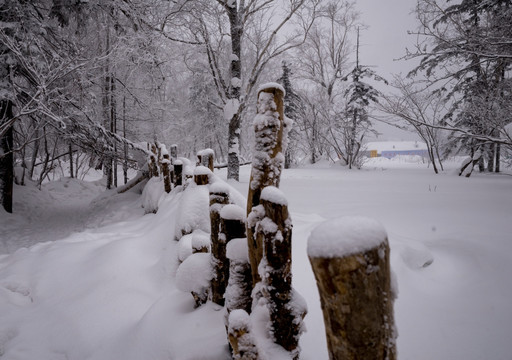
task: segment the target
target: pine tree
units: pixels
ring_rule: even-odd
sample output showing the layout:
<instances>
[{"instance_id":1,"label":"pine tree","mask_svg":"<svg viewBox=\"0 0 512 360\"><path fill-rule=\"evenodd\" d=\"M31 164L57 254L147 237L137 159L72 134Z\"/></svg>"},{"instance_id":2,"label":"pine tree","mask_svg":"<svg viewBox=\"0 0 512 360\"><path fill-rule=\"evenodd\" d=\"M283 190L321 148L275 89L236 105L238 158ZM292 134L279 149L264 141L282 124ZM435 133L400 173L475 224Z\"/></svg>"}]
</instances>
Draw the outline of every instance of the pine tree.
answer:
<instances>
[{"instance_id":1,"label":"pine tree","mask_svg":"<svg viewBox=\"0 0 512 360\"><path fill-rule=\"evenodd\" d=\"M361 65L359 59L359 28L357 34L356 59L356 65L349 75L345 80L351 77L351 82L345 93L347 100L346 110L347 124L345 130L345 147L347 164L351 170L354 165L359 167L358 160L360 156L360 150L364 136L370 131L372 125L368 116L368 108L371 102L378 102L379 92L369 84L363 81L364 78L372 78L379 81L383 81L387 84L386 80L379 76L367 66Z\"/></svg>"}]
</instances>

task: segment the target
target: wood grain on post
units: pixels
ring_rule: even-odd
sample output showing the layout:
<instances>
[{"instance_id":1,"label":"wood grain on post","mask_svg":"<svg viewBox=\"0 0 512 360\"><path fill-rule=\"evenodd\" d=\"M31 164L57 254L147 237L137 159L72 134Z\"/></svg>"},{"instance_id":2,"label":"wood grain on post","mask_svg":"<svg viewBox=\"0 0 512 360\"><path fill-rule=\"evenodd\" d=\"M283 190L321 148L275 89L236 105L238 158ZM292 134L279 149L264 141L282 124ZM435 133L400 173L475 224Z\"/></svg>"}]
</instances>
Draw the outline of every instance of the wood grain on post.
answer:
<instances>
[{"instance_id":1,"label":"wood grain on post","mask_svg":"<svg viewBox=\"0 0 512 360\"><path fill-rule=\"evenodd\" d=\"M224 253L225 254L224 244L219 241L220 223L220 212L224 206L229 203L229 188L222 182L218 182L210 185L210 219L211 231L210 235L211 249L212 262L214 269L217 269L217 263L220 263ZM219 287L215 276L212 282L212 301L222 306L223 304L223 296L224 294Z\"/></svg>"},{"instance_id":2,"label":"wood grain on post","mask_svg":"<svg viewBox=\"0 0 512 360\"><path fill-rule=\"evenodd\" d=\"M260 195L263 188L267 186L279 186L281 172L283 167L284 161L283 135L287 132L284 114L284 89L277 84L269 84L268 86L261 88L258 94L257 114L254 121L255 143L250 181L249 186L247 206L248 218L253 208L259 205L260 201ZM251 266L254 286L260 279L257 269L262 257L262 244L258 242L254 234L254 228L249 225L247 228L247 235L249 250L249 255Z\"/></svg>"},{"instance_id":3,"label":"wood grain on post","mask_svg":"<svg viewBox=\"0 0 512 360\"><path fill-rule=\"evenodd\" d=\"M391 279L389 257L389 247L386 233L382 226L374 220L360 217L348 217L329 221L315 228L308 241L308 254L318 286L324 318L329 354L330 359L361 359L392 360L396 359L396 333L394 324L393 305L395 293L391 286Z\"/></svg>"}]
</instances>

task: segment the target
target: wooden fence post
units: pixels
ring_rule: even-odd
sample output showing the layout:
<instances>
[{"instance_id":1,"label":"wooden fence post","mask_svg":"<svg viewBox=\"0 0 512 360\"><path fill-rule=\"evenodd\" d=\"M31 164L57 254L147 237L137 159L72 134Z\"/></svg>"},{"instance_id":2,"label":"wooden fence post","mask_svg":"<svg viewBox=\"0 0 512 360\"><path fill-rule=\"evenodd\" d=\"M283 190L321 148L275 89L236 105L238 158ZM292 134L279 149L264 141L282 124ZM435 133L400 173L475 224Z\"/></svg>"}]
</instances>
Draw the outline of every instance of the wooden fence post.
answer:
<instances>
[{"instance_id":1,"label":"wooden fence post","mask_svg":"<svg viewBox=\"0 0 512 360\"><path fill-rule=\"evenodd\" d=\"M183 162L180 160L173 160L174 168L174 174L175 186L179 186L183 184Z\"/></svg>"},{"instance_id":2,"label":"wooden fence post","mask_svg":"<svg viewBox=\"0 0 512 360\"><path fill-rule=\"evenodd\" d=\"M228 339L233 351L233 360L256 360L259 358L257 349L251 333L251 325L248 313L242 310L235 310L229 314L228 323Z\"/></svg>"},{"instance_id":3,"label":"wooden fence post","mask_svg":"<svg viewBox=\"0 0 512 360\"><path fill-rule=\"evenodd\" d=\"M289 216L286 198L278 188L270 186L263 189L260 195L260 201L264 216L255 226L255 235L258 242L262 243L262 262L265 266L260 271L262 286L261 293L267 300L272 328L272 332L275 342L291 353L293 358L298 358L299 353L298 344L303 328L302 322L307 310L302 298L292 288L292 276L291 269L292 261L291 254L292 224Z\"/></svg>"},{"instance_id":4,"label":"wooden fence post","mask_svg":"<svg viewBox=\"0 0 512 360\"><path fill-rule=\"evenodd\" d=\"M209 177L211 173L211 171L207 168L203 166L199 166L195 168L194 173L194 182L198 185L207 185L209 182Z\"/></svg>"},{"instance_id":5,"label":"wooden fence post","mask_svg":"<svg viewBox=\"0 0 512 360\"><path fill-rule=\"evenodd\" d=\"M248 255L247 238L234 238L226 245L226 256L229 260L229 275L228 282L225 294L225 303L228 317L233 310L241 309L248 313L251 313L252 301L252 278L250 265Z\"/></svg>"},{"instance_id":6,"label":"wooden fence post","mask_svg":"<svg viewBox=\"0 0 512 360\"><path fill-rule=\"evenodd\" d=\"M157 177L159 176L158 169L156 154L157 150L156 146L153 143L151 146L151 150L148 161L148 165L150 176L151 177ZM149 143L148 146L149 148Z\"/></svg>"},{"instance_id":7,"label":"wooden fence post","mask_svg":"<svg viewBox=\"0 0 512 360\"><path fill-rule=\"evenodd\" d=\"M202 155L201 162L203 166L208 167L213 173L214 169L214 150L212 149L206 149L202 151Z\"/></svg>"},{"instance_id":8,"label":"wooden fence post","mask_svg":"<svg viewBox=\"0 0 512 360\"><path fill-rule=\"evenodd\" d=\"M171 178L170 167L172 166L166 148L162 149L163 157L161 164L162 162L162 171L164 183L164 188L167 193L168 193L172 190L171 185Z\"/></svg>"},{"instance_id":9,"label":"wooden fence post","mask_svg":"<svg viewBox=\"0 0 512 360\"><path fill-rule=\"evenodd\" d=\"M251 215L253 208L258 206L260 202L260 195L263 188L267 186L273 186L278 187L281 173L284 163L284 153L286 146L287 131L288 131L284 115L284 89L278 84L271 83L260 88L258 95L257 114L254 120L255 140L255 144L248 197L247 208L248 219ZM262 244L258 241L254 235L254 228L248 224L247 231L247 235L249 250L249 256L251 265L253 281L253 286L260 281L260 277L258 273L258 266L262 257Z\"/></svg>"},{"instance_id":10,"label":"wooden fence post","mask_svg":"<svg viewBox=\"0 0 512 360\"><path fill-rule=\"evenodd\" d=\"M217 269L217 265L226 259L222 257L223 253L223 246L219 240L220 224L220 212L224 206L229 203L229 188L222 182L216 182L210 186L210 219L211 231L210 235L212 263L214 269ZM212 301L222 306L223 304L223 296L224 294L219 287L215 276L212 282Z\"/></svg>"},{"instance_id":11,"label":"wooden fence post","mask_svg":"<svg viewBox=\"0 0 512 360\"><path fill-rule=\"evenodd\" d=\"M393 306L396 291L392 290L389 257L389 247L385 230L377 221L361 217L346 217L325 222L314 229L308 241L308 254L318 286L324 318L330 359L361 359L392 360L396 359L396 332L394 323Z\"/></svg>"},{"instance_id":12,"label":"wooden fence post","mask_svg":"<svg viewBox=\"0 0 512 360\"><path fill-rule=\"evenodd\" d=\"M239 238L245 238L245 211L237 205L229 204L224 206L220 212L220 229L215 257L213 266L214 268L214 277L212 281L212 288L216 295L214 301L219 305L224 306L225 302L224 296L228 282L229 274L229 262L226 256L226 246L232 239Z\"/></svg>"}]
</instances>

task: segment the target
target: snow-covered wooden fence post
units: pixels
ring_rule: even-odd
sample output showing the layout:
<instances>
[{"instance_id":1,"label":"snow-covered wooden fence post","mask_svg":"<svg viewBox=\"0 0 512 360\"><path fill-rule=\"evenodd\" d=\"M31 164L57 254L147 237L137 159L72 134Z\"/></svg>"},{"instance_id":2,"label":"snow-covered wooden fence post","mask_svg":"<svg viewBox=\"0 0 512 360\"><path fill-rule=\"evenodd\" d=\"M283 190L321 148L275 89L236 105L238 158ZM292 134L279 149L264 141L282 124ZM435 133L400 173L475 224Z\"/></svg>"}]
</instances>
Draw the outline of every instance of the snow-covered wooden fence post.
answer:
<instances>
[{"instance_id":1,"label":"snow-covered wooden fence post","mask_svg":"<svg viewBox=\"0 0 512 360\"><path fill-rule=\"evenodd\" d=\"M197 166L194 171L194 182L198 185L208 185L209 181L209 177L211 173L211 171L207 168L203 166Z\"/></svg>"},{"instance_id":2,"label":"snow-covered wooden fence post","mask_svg":"<svg viewBox=\"0 0 512 360\"><path fill-rule=\"evenodd\" d=\"M157 151L156 146L152 143L150 153L148 161L148 165L149 169L150 177L158 177L159 175L158 171L157 158Z\"/></svg>"},{"instance_id":3,"label":"snow-covered wooden fence post","mask_svg":"<svg viewBox=\"0 0 512 360\"><path fill-rule=\"evenodd\" d=\"M251 324L249 314L243 310L235 310L229 314L228 323L228 339L232 349L234 360L256 360L259 358L257 349L251 333Z\"/></svg>"},{"instance_id":4,"label":"snow-covered wooden fence post","mask_svg":"<svg viewBox=\"0 0 512 360\"><path fill-rule=\"evenodd\" d=\"M205 149L203 150L202 150L197 153L198 161L198 165L202 165L209 168L213 173L214 169L214 150L212 149Z\"/></svg>"},{"instance_id":5,"label":"snow-covered wooden fence post","mask_svg":"<svg viewBox=\"0 0 512 360\"><path fill-rule=\"evenodd\" d=\"M260 88L258 94L257 113L254 120L255 144L249 188L247 207L247 213L250 218L252 209L260 204L260 195L263 188L267 186L279 186L280 177L284 162L284 150L286 147L287 132L288 130L284 115L284 90L279 84L272 83L264 85ZM259 281L258 266L262 257L262 244L258 242L254 235L254 228L248 225L247 230L247 235L249 250L249 255L254 286Z\"/></svg>"},{"instance_id":6,"label":"snow-covered wooden fence post","mask_svg":"<svg viewBox=\"0 0 512 360\"><path fill-rule=\"evenodd\" d=\"M226 246L232 239L239 238L245 238L245 234L246 230L245 225L245 213L243 209L236 205L232 204L228 204L223 207L220 212L220 231L218 237L218 242L216 245L216 252L213 265L214 269L214 276L212 282L212 288L217 296L212 300L223 307L225 303L224 295L228 284L229 272L229 262L226 256Z\"/></svg>"},{"instance_id":7,"label":"snow-covered wooden fence post","mask_svg":"<svg viewBox=\"0 0 512 360\"><path fill-rule=\"evenodd\" d=\"M225 250L223 251L223 247L219 240L220 222L220 212L224 206L229 203L229 189L225 183L220 181L211 185L209 194L210 204L210 220L211 230L210 237L211 245L212 267L217 270L217 264L225 260L225 257L223 259L223 252L225 256ZM222 306L224 304L223 300L224 293L220 288L215 276L212 281L212 301Z\"/></svg>"},{"instance_id":8,"label":"snow-covered wooden fence post","mask_svg":"<svg viewBox=\"0 0 512 360\"><path fill-rule=\"evenodd\" d=\"M318 286L324 318L330 359L359 359L394 360L396 356L396 334L394 322L393 307L395 292L392 287L389 258L389 247L385 229L377 221L362 217L346 217L325 222L314 229L308 241L308 254Z\"/></svg>"},{"instance_id":9,"label":"snow-covered wooden fence post","mask_svg":"<svg viewBox=\"0 0 512 360\"><path fill-rule=\"evenodd\" d=\"M225 303L228 317L232 311L238 309L243 310L247 313L251 313L252 299L252 278L250 265L248 255L247 238L234 238L226 245L226 256L229 260L229 275L228 282L225 294Z\"/></svg>"},{"instance_id":10,"label":"snow-covered wooden fence post","mask_svg":"<svg viewBox=\"0 0 512 360\"><path fill-rule=\"evenodd\" d=\"M175 187L183 184L183 164L182 160L173 160L174 174L174 178L175 184L174 182Z\"/></svg>"},{"instance_id":11,"label":"snow-covered wooden fence post","mask_svg":"<svg viewBox=\"0 0 512 360\"><path fill-rule=\"evenodd\" d=\"M170 167L172 166L171 163L167 150L164 145L161 149L162 157L163 158L161 162L162 164L162 171L164 183L164 188L167 193L168 193L172 190L171 185L171 174Z\"/></svg>"},{"instance_id":12,"label":"snow-covered wooden fence post","mask_svg":"<svg viewBox=\"0 0 512 360\"><path fill-rule=\"evenodd\" d=\"M291 253L292 225L288 211L287 200L279 189L273 186L269 186L264 188L260 195L260 219L255 226L255 235L258 242L262 243L262 259L259 267L261 282L257 289L261 296L266 297L266 305L269 311L273 338L275 342L291 353L292 358L298 358L299 353L298 344L300 335L303 330L303 319L306 314L307 307L301 296L293 290L291 268L292 262Z\"/></svg>"}]
</instances>

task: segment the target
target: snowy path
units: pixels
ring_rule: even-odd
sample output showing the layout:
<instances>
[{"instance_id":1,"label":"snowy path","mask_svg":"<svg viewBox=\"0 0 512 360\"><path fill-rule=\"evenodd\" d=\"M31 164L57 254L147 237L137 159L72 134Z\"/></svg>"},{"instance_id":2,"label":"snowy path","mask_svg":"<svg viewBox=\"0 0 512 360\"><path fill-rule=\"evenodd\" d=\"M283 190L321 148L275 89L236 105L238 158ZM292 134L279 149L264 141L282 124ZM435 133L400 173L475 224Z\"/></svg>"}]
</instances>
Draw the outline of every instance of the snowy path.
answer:
<instances>
[{"instance_id":1,"label":"snowy path","mask_svg":"<svg viewBox=\"0 0 512 360\"><path fill-rule=\"evenodd\" d=\"M119 212L118 208L124 203L134 200L137 196L133 194L120 198L121 203L112 203L112 201L102 201L106 196L104 185L99 182L90 182L67 178L63 178L59 180L45 184L43 184L41 192L32 184L25 186L14 186L14 199L13 214L0 213L0 254L12 253L20 248L27 247L37 244L66 238L73 233L82 231L86 228L97 227L133 216L139 216L143 213L139 205L130 216L125 212Z\"/></svg>"}]
</instances>

